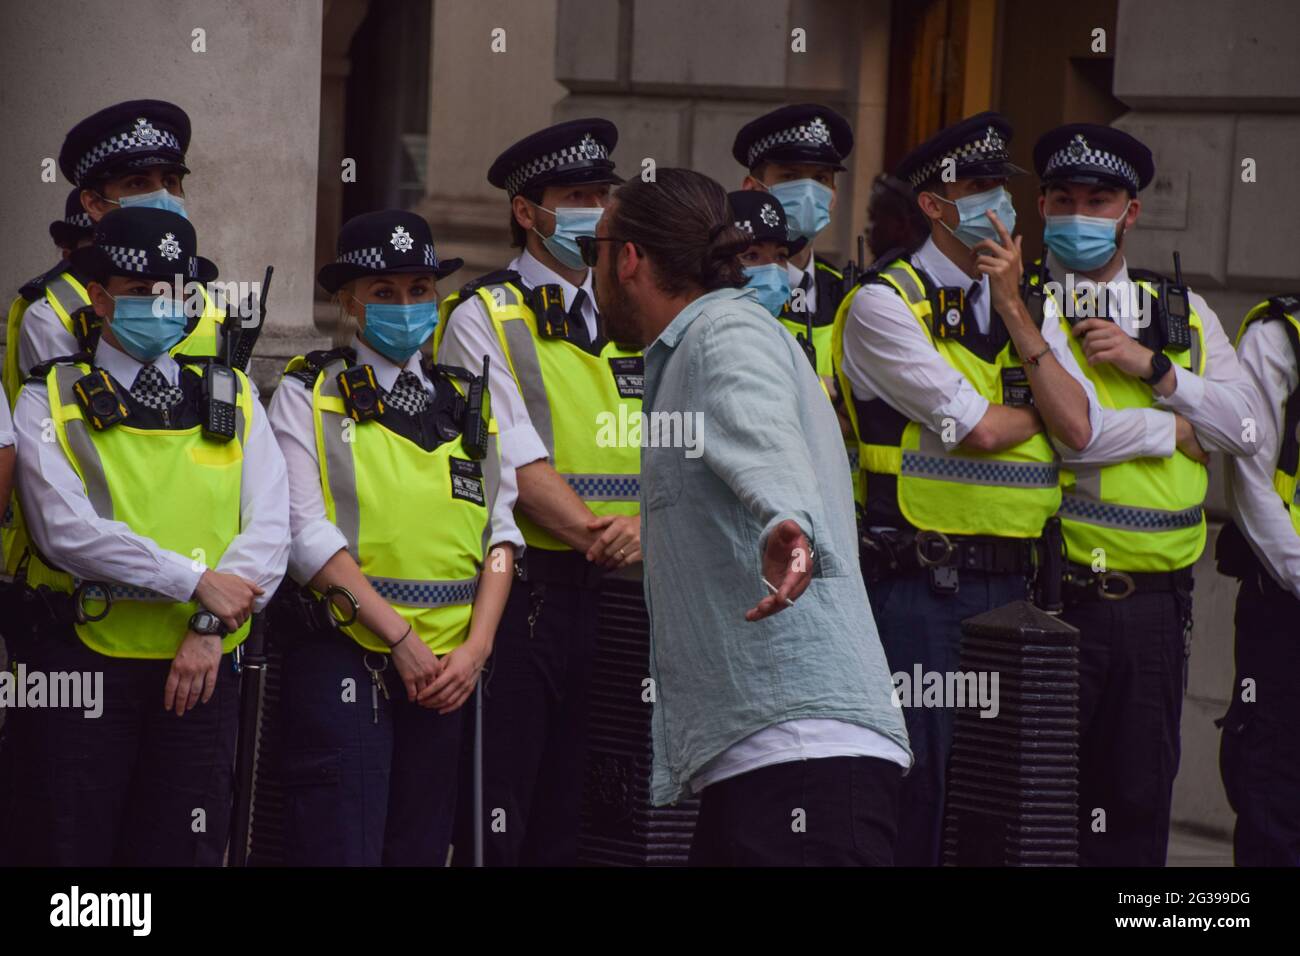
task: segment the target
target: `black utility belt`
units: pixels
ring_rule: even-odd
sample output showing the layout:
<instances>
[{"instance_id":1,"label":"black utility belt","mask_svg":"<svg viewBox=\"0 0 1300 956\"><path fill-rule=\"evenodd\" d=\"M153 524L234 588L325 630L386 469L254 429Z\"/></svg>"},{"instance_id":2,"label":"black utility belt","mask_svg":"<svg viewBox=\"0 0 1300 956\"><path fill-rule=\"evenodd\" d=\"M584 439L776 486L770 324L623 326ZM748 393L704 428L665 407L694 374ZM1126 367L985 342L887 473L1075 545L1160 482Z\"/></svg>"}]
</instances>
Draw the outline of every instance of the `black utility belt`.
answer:
<instances>
[{"instance_id":1,"label":"black utility belt","mask_svg":"<svg viewBox=\"0 0 1300 956\"><path fill-rule=\"evenodd\" d=\"M866 532L861 539L862 558L880 572L898 574L942 568L1000 574L1015 574L1032 575L1036 566L1037 539L952 535L940 531L894 531Z\"/></svg>"},{"instance_id":2,"label":"black utility belt","mask_svg":"<svg viewBox=\"0 0 1300 956\"><path fill-rule=\"evenodd\" d=\"M1088 566L1068 562L1063 577L1064 595L1068 603L1078 603L1091 600L1122 600L1139 591L1144 593L1173 592L1190 594L1193 588L1193 574L1191 566L1170 572L1129 572L1114 570L1095 572Z\"/></svg>"},{"instance_id":3,"label":"black utility belt","mask_svg":"<svg viewBox=\"0 0 1300 956\"><path fill-rule=\"evenodd\" d=\"M358 615L358 602L348 589L336 585L329 587L323 595L318 596L309 588L296 586L286 581L276 593L268 609L271 613L274 632L278 638L290 634L328 636L355 622Z\"/></svg>"},{"instance_id":4,"label":"black utility belt","mask_svg":"<svg viewBox=\"0 0 1300 956\"><path fill-rule=\"evenodd\" d=\"M587 560L584 553L572 549L550 550L529 547L515 563L515 570L518 580L551 586L565 586L588 590L598 590L603 582L604 573L601 567Z\"/></svg>"}]
</instances>

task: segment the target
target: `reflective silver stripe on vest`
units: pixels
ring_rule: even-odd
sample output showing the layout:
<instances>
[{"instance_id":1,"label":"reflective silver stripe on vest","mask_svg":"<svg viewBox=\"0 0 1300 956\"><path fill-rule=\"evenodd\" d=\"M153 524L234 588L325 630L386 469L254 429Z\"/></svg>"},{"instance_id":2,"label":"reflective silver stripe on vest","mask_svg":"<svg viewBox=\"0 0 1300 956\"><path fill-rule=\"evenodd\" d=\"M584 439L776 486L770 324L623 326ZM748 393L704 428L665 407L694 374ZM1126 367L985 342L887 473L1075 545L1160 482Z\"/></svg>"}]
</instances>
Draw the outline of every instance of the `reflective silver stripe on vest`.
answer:
<instances>
[{"instance_id":1,"label":"reflective silver stripe on vest","mask_svg":"<svg viewBox=\"0 0 1300 956\"><path fill-rule=\"evenodd\" d=\"M921 425L920 430L920 451L902 451L901 474L925 478L985 486L1014 487L1054 487L1059 481L1059 468L1056 462L1018 462L990 459L980 459L962 455L948 454L937 436Z\"/></svg>"},{"instance_id":2,"label":"reflective silver stripe on vest","mask_svg":"<svg viewBox=\"0 0 1300 956\"><path fill-rule=\"evenodd\" d=\"M478 585L478 578L453 581L425 581L366 576L368 580L378 594L388 602L405 606L430 608L473 603Z\"/></svg>"},{"instance_id":3,"label":"reflective silver stripe on vest","mask_svg":"<svg viewBox=\"0 0 1300 956\"><path fill-rule=\"evenodd\" d=\"M551 411L535 342L526 322L522 320L508 320L500 323L507 342L510 358L531 423L538 433L552 461L555 459L554 434ZM518 295L505 285L493 285L485 290L490 297L498 288L506 299L506 306L523 304Z\"/></svg>"},{"instance_id":4,"label":"reflective silver stripe on vest","mask_svg":"<svg viewBox=\"0 0 1300 956\"><path fill-rule=\"evenodd\" d=\"M918 303L926 299L924 290L913 276L901 266L893 265L881 271L880 276L894 280L898 285L902 286L902 292L909 303Z\"/></svg>"},{"instance_id":5,"label":"reflective silver stripe on vest","mask_svg":"<svg viewBox=\"0 0 1300 956\"><path fill-rule=\"evenodd\" d=\"M82 296L72 284L62 274L46 286L46 296L53 298L69 317L90 304L88 299Z\"/></svg>"},{"instance_id":6,"label":"reflective silver stripe on vest","mask_svg":"<svg viewBox=\"0 0 1300 956\"><path fill-rule=\"evenodd\" d=\"M615 474L564 474L564 478L577 495L585 500L596 501L612 501L637 500L639 496L639 475Z\"/></svg>"},{"instance_id":7,"label":"reflective silver stripe on vest","mask_svg":"<svg viewBox=\"0 0 1300 956\"><path fill-rule=\"evenodd\" d=\"M1157 532L1183 529L1197 526L1203 521L1203 508L1198 506L1180 511L1141 508L1097 501L1078 495L1067 494L1062 496L1060 513L1063 517L1083 523L1111 528Z\"/></svg>"},{"instance_id":8,"label":"reflective silver stripe on vest","mask_svg":"<svg viewBox=\"0 0 1300 956\"><path fill-rule=\"evenodd\" d=\"M102 461L91 436L89 424L83 419L68 419L64 423L64 432L82 476L88 498L97 515L104 520L113 520L114 510ZM79 405L73 386L83 375L80 368L73 366L56 366L55 378L58 389L58 399L62 405Z\"/></svg>"},{"instance_id":9,"label":"reflective silver stripe on vest","mask_svg":"<svg viewBox=\"0 0 1300 956\"><path fill-rule=\"evenodd\" d=\"M481 462L485 487L485 498L487 517L482 534L481 547L484 563L487 559L488 547L494 525L492 520L500 484L500 463L498 451L498 435L489 433L486 457Z\"/></svg>"},{"instance_id":10,"label":"reflective silver stripe on vest","mask_svg":"<svg viewBox=\"0 0 1300 956\"><path fill-rule=\"evenodd\" d=\"M359 563L358 547L360 522L352 444L343 439L345 415L322 411L322 433L330 491L335 507L335 524L346 539L350 555ZM341 358L329 364L321 374L320 395L342 400L336 377L347 366ZM333 424L323 416L332 414L336 420Z\"/></svg>"}]
</instances>

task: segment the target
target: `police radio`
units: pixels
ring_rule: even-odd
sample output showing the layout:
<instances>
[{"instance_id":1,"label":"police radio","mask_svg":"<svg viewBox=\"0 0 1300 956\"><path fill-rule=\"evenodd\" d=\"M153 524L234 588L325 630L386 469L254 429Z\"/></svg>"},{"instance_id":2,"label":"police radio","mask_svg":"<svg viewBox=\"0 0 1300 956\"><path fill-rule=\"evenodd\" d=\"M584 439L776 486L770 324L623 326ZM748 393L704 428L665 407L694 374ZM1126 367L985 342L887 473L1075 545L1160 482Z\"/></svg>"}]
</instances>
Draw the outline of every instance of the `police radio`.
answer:
<instances>
[{"instance_id":1,"label":"police radio","mask_svg":"<svg viewBox=\"0 0 1300 956\"><path fill-rule=\"evenodd\" d=\"M1191 347L1190 312L1187 288L1182 280L1180 254L1175 250L1174 255L1175 278L1173 283L1166 281L1162 284L1161 299L1162 307L1159 311L1161 319L1163 337L1167 348L1174 351L1186 351Z\"/></svg>"},{"instance_id":2,"label":"police radio","mask_svg":"<svg viewBox=\"0 0 1300 956\"><path fill-rule=\"evenodd\" d=\"M527 302L536 317L539 335L545 338L568 338L568 314L564 305L562 288L557 284L544 284L531 289L527 296Z\"/></svg>"},{"instance_id":3,"label":"police radio","mask_svg":"<svg viewBox=\"0 0 1300 956\"><path fill-rule=\"evenodd\" d=\"M213 361L206 365L202 379L203 409L202 431L205 437L220 442L227 442L234 438L236 433L236 406L238 391L238 382L231 368Z\"/></svg>"},{"instance_id":4,"label":"police radio","mask_svg":"<svg viewBox=\"0 0 1300 956\"><path fill-rule=\"evenodd\" d=\"M940 287L935 289L932 298L932 331L935 339L951 339L960 340L966 336L965 312L966 308L966 289L959 287Z\"/></svg>"},{"instance_id":5,"label":"police radio","mask_svg":"<svg viewBox=\"0 0 1300 956\"><path fill-rule=\"evenodd\" d=\"M380 396L379 388L371 365L365 364L352 366L339 373L337 377L337 382L349 417L359 423L382 416L387 409Z\"/></svg>"},{"instance_id":6,"label":"police radio","mask_svg":"<svg viewBox=\"0 0 1300 956\"><path fill-rule=\"evenodd\" d=\"M73 390L86 416L96 430L104 430L128 418L129 411L119 397L112 380L104 370L96 368L73 384Z\"/></svg>"},{"instance_id":7,"label":"police radio","mask_svg":"<svg viewBox=\"0 0 1300 956\"><path fill-rule=\"evenodd\" d=\"M485 354L483 358L483 368L481 377L472 378L466 395L464 418L462 425L462 445L471 459L480 460L486 458L489 440L490 398L487 388L489 365L489 356Z\"/></svg>"},{"instance_id":8,"label":"police radio","mask_svg":"<svg viewBox=\"0 0 1300 956\"><path fill-rule=\"evenodd\" d=\"M1037 274L1037 283L1031 282L1030 275L1027 270L1021 278L1021 294L1022 300L1031 319L1037 328L1041 331L1044 322L1046 270L1045 265L1040 264Z\"/></svg>"}]
</instances>

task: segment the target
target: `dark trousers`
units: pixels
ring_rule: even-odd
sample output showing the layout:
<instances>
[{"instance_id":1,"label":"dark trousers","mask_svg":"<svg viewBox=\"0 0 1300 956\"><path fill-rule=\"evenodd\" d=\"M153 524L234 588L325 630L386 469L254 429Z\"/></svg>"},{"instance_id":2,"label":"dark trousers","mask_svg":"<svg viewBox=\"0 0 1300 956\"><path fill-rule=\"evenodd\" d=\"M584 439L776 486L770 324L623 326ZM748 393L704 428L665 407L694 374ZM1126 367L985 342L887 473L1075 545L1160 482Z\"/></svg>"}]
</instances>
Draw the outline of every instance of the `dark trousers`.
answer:
<instances>
[{"instance_id":1,"label":"dark trousers","mask_svg":"<svg viewBox=\"0 0 1300 956\"><path fill-rule=\"evenodd\" d=\"M1234 856L1237 866L1300 866L1300 601L1269 580L1252 577L1242 582L1236 605L1236 669L1232 701L1222 726L1220 765L1227 796L1237 816L1234 838ZM1242 683L1248 680L1254 683L1248 695Z\"/></svg>"},{"instance_id":2,"label":"dark trousers","mask_svg":"<svg viewBox=\"0 0 1300 956\"><path fill-rule=\"evenodd\" d=\"M892 762L870 757L833 757L779 763L714 783L703 791L689 858L690 866L892 866L894 843L902 768Z\"/></svg>"},{"instance_id":3,"label":"dark trousers","mask_svg":"<svg viewBox=\"0 0 1300 956\"><path fill-rule=\"evenodd\" d=\"M1180 723L1186 653L1183 622L1190 613L1190 594L1139 590L1124 600L1091 600L1068 605L1061 619L1080 630L1080 684L1079 819L1080 863L1086 866L1164 866L1168 841L1172 790L1180 759Z\"/></svg>"},{"instance_id":4,"label":"dark trousers","mask_svg":"<svg viewBox=\"0 0 1300 956\"><path fill-rule=\"evenodd\" d=\"M869 598L891 673L905 672L910 682L916 663L926 672L949 673L960 669L961 620L1026 597L1026 581L1022 575L987 573L961 570L957 594L935 593L927 571L891 576L867 584ZM947 763L952 744L955 710L945 707L924 707L915 701L903 711L915 763L902 782L895 861L899 866L938 866L941 862Z\"/></svg>"},{"instance_id":5,"label":"dark trousers","mask_svg":"<svg viewBox=\"0 0 1300 956\"><path fill-rule=\"evenodd\" d=\"M465 706L445 716L407 700L405 689L389 656L366 651L341 632L307 632L285 642L282 693L283 759L282 775L285 797L285 863L290 865L385 866L446 866L455 804L460 730ZM382 673L390 698L379 696L377 718L372 703L372 683L366 662L375 667L387 664Z\"/></svg>"},{"instance_id":6,"label":"dark trousers","mask_svg":"<svg viewBox=\"0 0 1300 956\"><path fill-rule=\"evenodd\" d=\"M232 771L237 734L239 683L230 655L223 656L213 697L180 717L163 708L164 688L172 661L111 658L90 650L69 630L53 630L9 645L13 658L31 672L92 672L102 674L102 715L88 719L83 710L66 708L12 709L7 714L0 763L0 865L113 866L220 866L227 842L232 804Z\"/></svg>"},{"instance_id":7,"label":"dark trousers","mask_svg":"<svg viewBox=\"0 0 1300 956\"><path fill-rule=\"evenodd\" d=\"M518 581L513 586L496 635L494 649L483 678L484 860L488 866L576 866L587 735L587 713L597 625L598 591L590 588ZM463 772L455 858L458 865L472 862L472 793L469 772Z\"/></svg>"}]
</instances>

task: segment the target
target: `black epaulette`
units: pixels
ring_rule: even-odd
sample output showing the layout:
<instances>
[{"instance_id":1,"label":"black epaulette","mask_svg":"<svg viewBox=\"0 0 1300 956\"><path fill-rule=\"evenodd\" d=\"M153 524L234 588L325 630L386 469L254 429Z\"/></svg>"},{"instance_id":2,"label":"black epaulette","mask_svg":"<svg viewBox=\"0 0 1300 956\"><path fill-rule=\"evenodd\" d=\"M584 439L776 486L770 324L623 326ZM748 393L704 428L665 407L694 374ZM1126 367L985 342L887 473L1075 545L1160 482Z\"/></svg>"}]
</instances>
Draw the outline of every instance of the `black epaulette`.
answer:
<instances>
[{"instance_id":1,"label":"black epaulette","mask_svg":"<svg viewBox=\"0 0 1300 956\"><path fill-rule=\"evenodd\" d=\"M513 270L503 269L482 276L462 286L458 293L459 297L463 300L473 294L480 288L487 286L506 283L511 283L526 287L519 273Z\"/></svg>"},{"instance_id":2,"label":"black epaulette","mask_svg":"<svg viewBox=\"0 0 1300 956\"><path fill-rule=\"evenodd\" d=\"M42 296L46 287L52 280L70 269L70 263L66 260L62 260L57 264L45 272L29 280L19 288L19 295L28 302L33 302Z\"/></svg>"},{"instance_id":3,"label":"black epaulette","mask_svg":"<svg viewBox=\"0 0 1300 956\"><path fill-rule=\"evenodd\" d=\"M88 364L93 362L93 355L88 352L79 352L68 355L56 357L37 364L29 370L25 383L39 382L43 383L53 366L69 364Z\"/></svg>"},{"instance_id":4,"label":"black epaulette","mask_svg":"<svg viewBox=\"0 0 1300 956\"><path fill-rule=\"evenodd\" d=\"M1295 318L1300 319L1300 293L1275 295L1267 300L1269 307L1269 317L1281 318L1288 314Z\"/></svg>"},{"instance_id":5,"label":"black epaulette","mask_svg":"<svg viewBox=\"0 0 1300 956\"><path fill-rule=\"evenodd\" d=\"M1128 273L1130 278L1136 280L1149 282L1158 286L1162 283L1167 283L1172 284L1173 280L1156 271L1134 268L1129 268Z\"/></svg>"},{"instance_id":6,"label":"black epaulette","mask_svg":"<svg viewBox=\"0 0 1300 956\"><path fill-rule=\"evenodd\" d=\"M471 383L480 376L462 367L443 364L432 364L427 371L431 379L437 376L449 379L459 379L467 384Z\"/></svg>"},{"instance_id":7,"label":"black epaulette","mask_svg":"<svg viewBox=\"0 0 1300 956\"><path fill-rule=\"evenodd\" d=\"M304 357L307 363L305 367L285 373L286 377L293 378L309 388L313 387L325 367L337 359L342 358L349 366L356 363L356 354L354 349L345 346L326 350L314 350L307 353Z\"/></svg>"}]
</instances>

